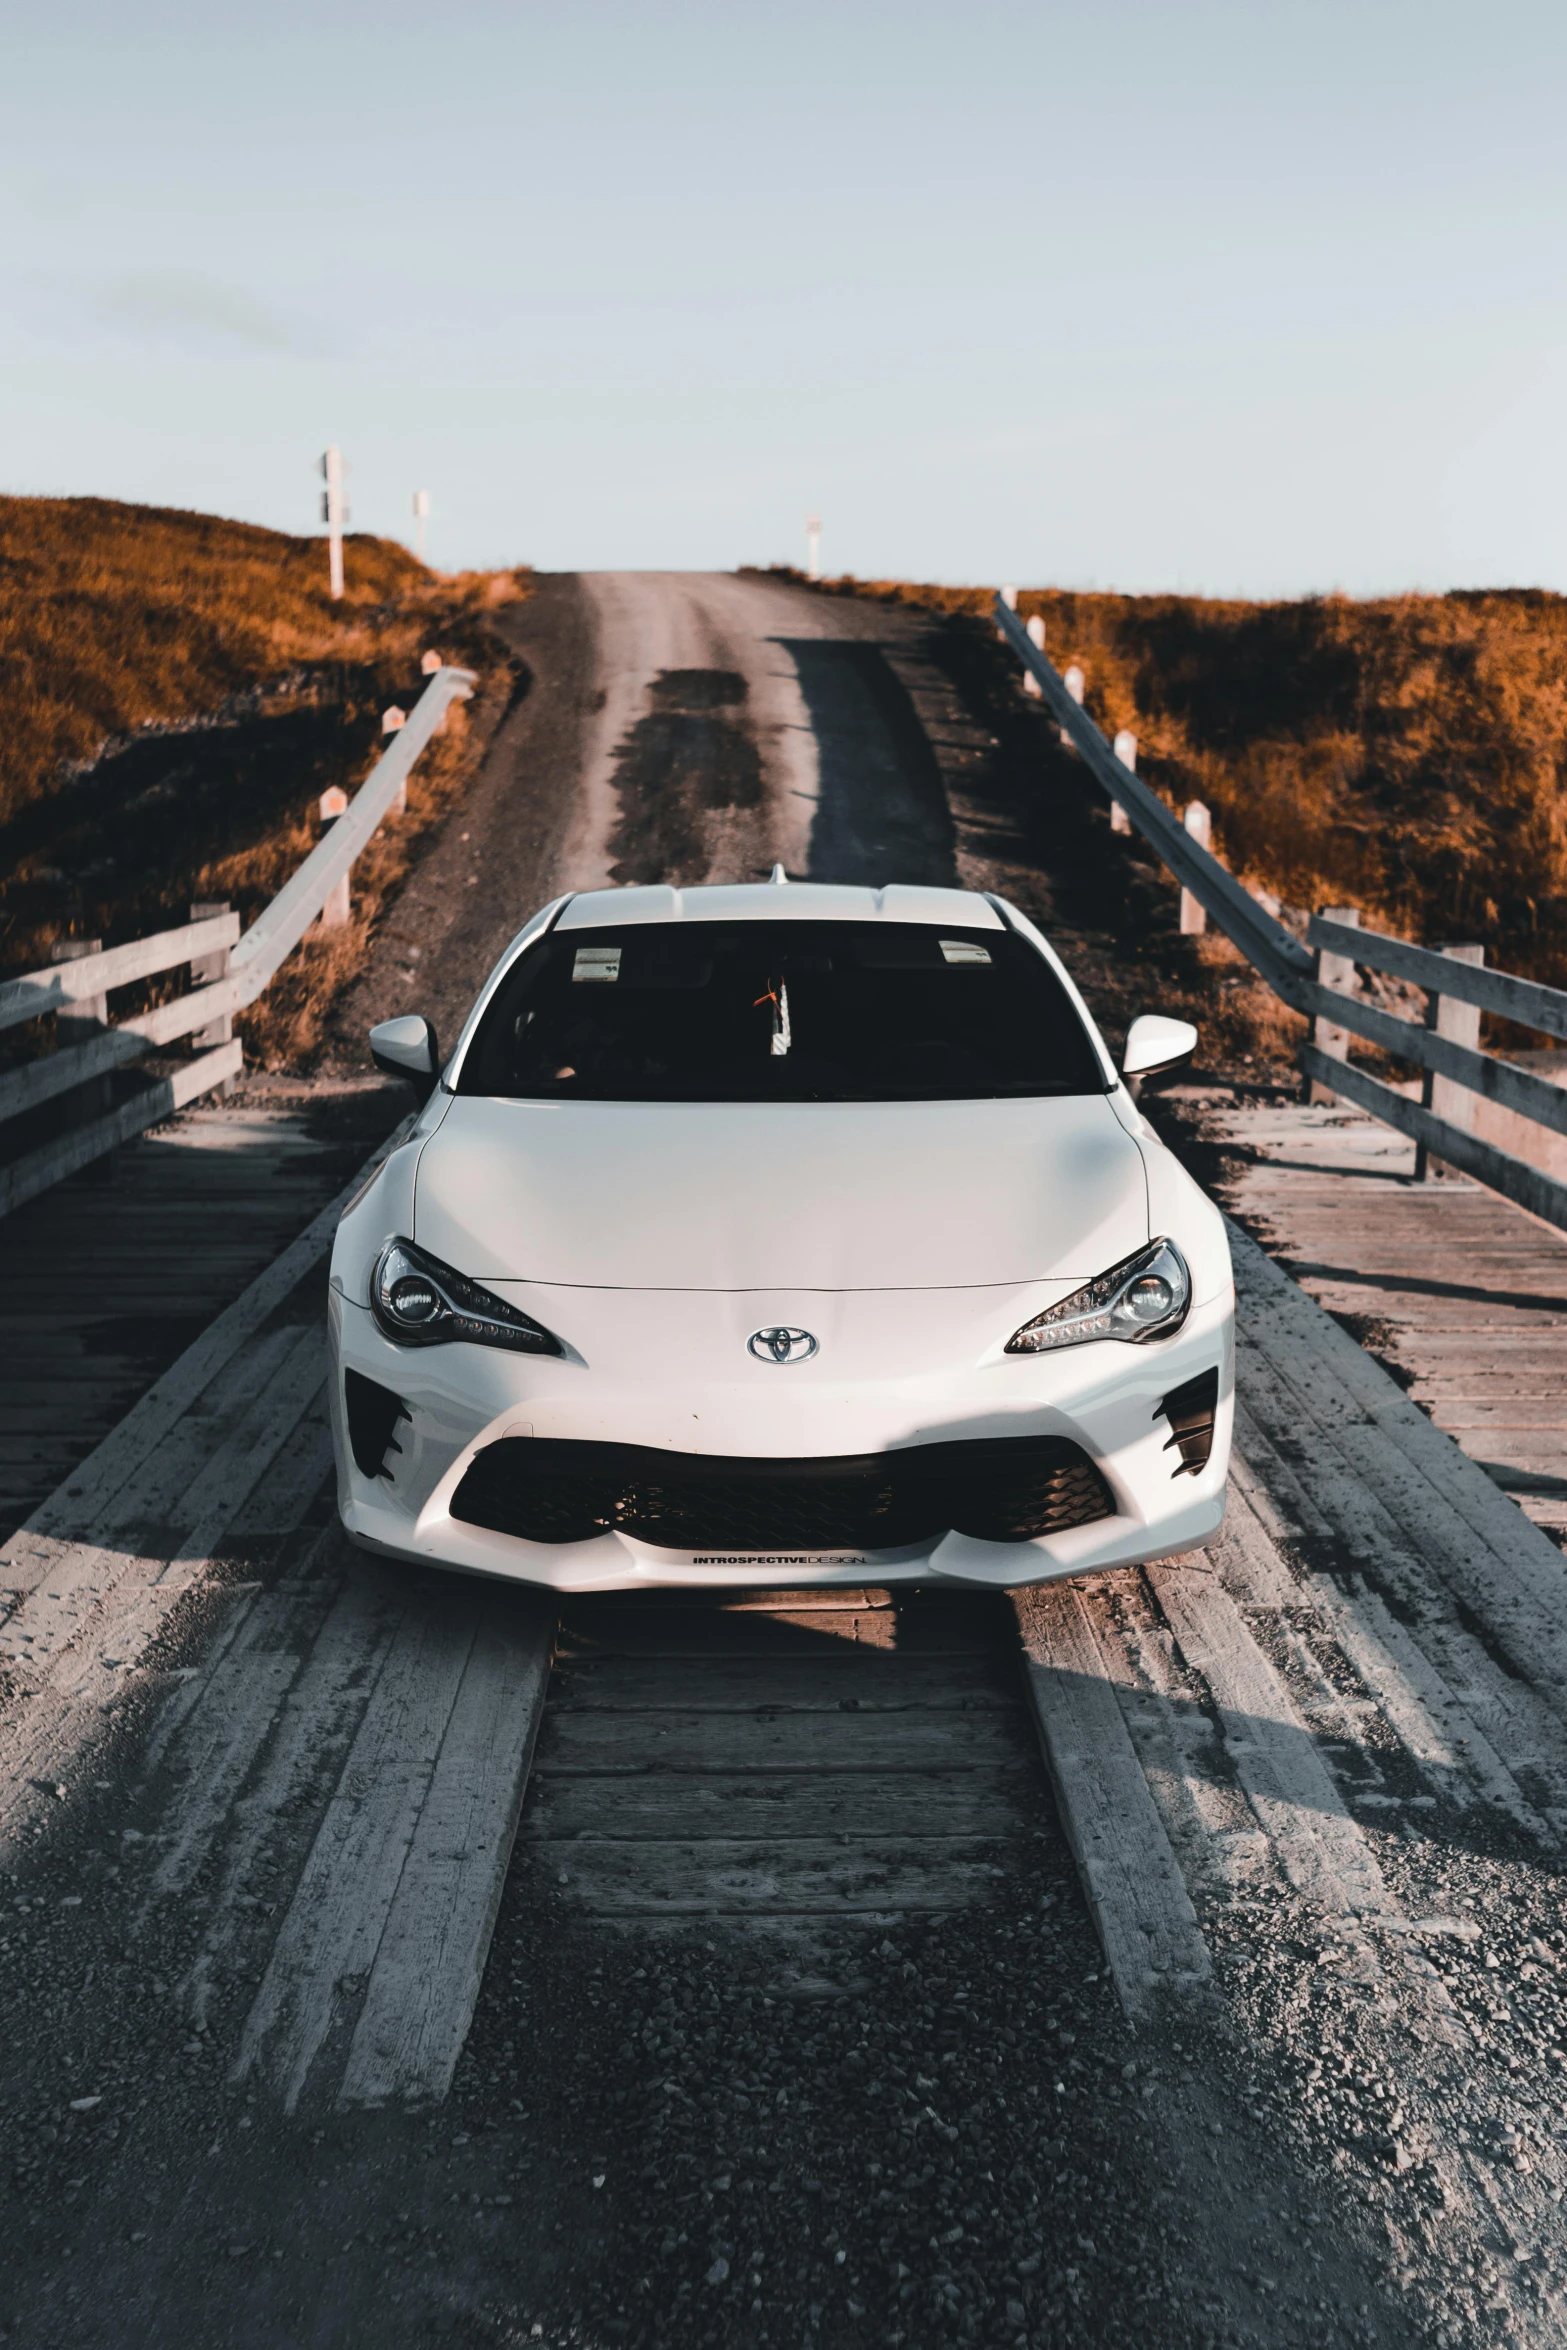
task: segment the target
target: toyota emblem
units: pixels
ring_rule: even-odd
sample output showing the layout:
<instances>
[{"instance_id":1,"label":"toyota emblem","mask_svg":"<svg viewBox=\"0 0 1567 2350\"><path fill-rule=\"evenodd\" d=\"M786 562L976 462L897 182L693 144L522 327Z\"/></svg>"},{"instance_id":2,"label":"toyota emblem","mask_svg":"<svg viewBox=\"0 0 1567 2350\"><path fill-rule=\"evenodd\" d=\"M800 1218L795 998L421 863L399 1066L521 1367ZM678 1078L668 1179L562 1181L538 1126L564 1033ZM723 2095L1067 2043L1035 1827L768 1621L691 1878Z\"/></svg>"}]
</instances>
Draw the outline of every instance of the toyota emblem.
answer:
<instances>
[{"instance_id":1,"label":"toyota emblem","mask_svg":"<svg viewBox=\"0 0 1567 2350\"><path fill-rule=\"evenodd\" d=\"M784 1326L773 1326L756 1330L748 1340L748 1351L760 1361L786 1365L810 1359L818 1352L818 1341L812 1333L801 1328Z\"/></svg>"}]
</instances>

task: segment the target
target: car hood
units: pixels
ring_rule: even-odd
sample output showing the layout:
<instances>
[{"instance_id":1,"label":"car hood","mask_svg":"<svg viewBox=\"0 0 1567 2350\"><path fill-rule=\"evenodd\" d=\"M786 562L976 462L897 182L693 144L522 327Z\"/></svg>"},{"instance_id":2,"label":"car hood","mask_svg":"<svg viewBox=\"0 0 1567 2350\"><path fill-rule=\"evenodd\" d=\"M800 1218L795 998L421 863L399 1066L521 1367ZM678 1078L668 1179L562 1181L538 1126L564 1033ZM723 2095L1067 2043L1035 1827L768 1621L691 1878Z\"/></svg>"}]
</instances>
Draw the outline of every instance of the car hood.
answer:
<instances>
[{"instance_id":1,"label":"car hood","mask_svg":"<svg viewBox=\"0 0 1567 2350\"><path fill-rule=\"evenodd\" d=\"M651 1289L934 1289L1094 1276L1149 1238L1146 1179L1141 1152L1103 1095L1058 1100L768 1105L545 1103L458 1097L418 1162L413 1239L470 1276L596 1287Z\"/></svg>"}]
</instances>

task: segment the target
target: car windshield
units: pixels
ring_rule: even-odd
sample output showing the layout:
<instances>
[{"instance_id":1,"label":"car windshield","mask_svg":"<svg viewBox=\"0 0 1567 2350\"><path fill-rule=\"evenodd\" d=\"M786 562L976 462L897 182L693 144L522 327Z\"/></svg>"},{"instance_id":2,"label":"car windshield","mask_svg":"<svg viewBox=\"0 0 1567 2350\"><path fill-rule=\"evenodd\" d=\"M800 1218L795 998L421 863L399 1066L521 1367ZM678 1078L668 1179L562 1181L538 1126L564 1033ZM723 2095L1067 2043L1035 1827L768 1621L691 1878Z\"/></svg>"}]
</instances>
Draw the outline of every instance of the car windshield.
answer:
<instances>
[{"instance_id":1,"label":"car windshield","mask_svg":"<svg viewBox=\"0 0 1567 2350\"><path fill-rule=\"evenodd\" d=\"M488 1006L459 1072L460 1094L560 1099L705 1102L947 1100L1104 1092L1107 1083L1082 1021L1054 970L1032 946L1010 931L889 923L774 921L614 926L552 933L522 955Z\"/></svg>"}]
</instances>

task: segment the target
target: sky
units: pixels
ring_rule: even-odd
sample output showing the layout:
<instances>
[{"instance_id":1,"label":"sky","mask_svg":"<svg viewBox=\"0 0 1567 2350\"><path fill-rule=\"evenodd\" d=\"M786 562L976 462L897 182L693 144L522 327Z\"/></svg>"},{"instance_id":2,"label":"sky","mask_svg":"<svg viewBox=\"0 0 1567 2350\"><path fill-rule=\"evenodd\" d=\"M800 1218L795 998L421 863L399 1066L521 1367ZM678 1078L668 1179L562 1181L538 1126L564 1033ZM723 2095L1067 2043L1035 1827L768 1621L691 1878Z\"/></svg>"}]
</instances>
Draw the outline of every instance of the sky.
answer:
<instances>
[{"instance_id":1,"label":"sky","mask_svg":"<svg viewBox=\"0 0 1567 2350\"><path fill-rule=\"evenodd\" d=\"M1567 18L1558 0L986 0L471 1L460 11L400 0L0 0L0 489L108 495L317 529L321 448L343 447L355 526L412 539L412 490L430 491L429 558L440 566L711 568L804 559L806 513L821 514L823 567L868 576L1273 596L1567 583Z\"/></svg>"}]
</instances>

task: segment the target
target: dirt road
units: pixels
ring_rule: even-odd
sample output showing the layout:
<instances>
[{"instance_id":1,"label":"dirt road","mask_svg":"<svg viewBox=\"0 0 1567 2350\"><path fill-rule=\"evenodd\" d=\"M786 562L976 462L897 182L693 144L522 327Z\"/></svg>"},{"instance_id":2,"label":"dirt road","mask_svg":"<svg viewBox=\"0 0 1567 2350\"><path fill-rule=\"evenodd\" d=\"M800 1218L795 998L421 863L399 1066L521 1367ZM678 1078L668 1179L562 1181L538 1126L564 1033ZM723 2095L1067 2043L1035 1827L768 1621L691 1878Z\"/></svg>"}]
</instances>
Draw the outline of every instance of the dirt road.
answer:
<instances>
[{"instance_id":1,"label":"dirt road","mask_svg":"<svg viewBox=\"0 0 1567 2350\"><path fill-rule=\"evenodd\" d=\"M887 655L914 652L919 625L850 604L836 605L766 580L718 575L610 574L549 577L499 625L527 670L527 686L504 725L465 808L449 822L379 937L372 967L333 1023L341 1067L363 1067L363 1029L375 1019L417 1006L451 1038L498 953L536 907L563 890L667 879L679 885L764 878L775 861L797 878L953 880L953 825L935 758Z\"/></svg>"}]
</instances>

